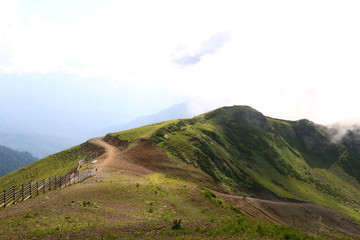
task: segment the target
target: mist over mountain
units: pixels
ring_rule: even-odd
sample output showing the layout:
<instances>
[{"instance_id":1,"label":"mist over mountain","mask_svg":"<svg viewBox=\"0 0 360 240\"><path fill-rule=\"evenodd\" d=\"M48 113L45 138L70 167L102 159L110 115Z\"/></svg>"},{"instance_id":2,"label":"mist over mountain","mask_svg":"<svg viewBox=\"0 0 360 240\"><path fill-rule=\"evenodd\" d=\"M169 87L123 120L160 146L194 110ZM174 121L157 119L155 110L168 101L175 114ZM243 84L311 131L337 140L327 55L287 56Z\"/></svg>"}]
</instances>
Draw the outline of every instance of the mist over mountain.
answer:
<instances>
[{"instance_id":1,"label":"mist over mountain","mask_svg":"<svg viewBox=\"0 0 360 240\"><path fill-rule=\"evenodd\" d=\"M360 128L360 119L352 119L350 120L345 120L334 123L327 126L331 131L332 133L333 140L334 142L338 142L341 141L344 136L348 134L349 130L351 132L359 132Z\"/></svg>"},{"instance_id":2,"label":"mist over mountain","mask_svg":"<svg viewBox=\"0 0 360 240\"><path fill-rule=\"evenodd\" d=\"M125 239L318 239L360 238L360 93L360 32L360 1L199 1L182 1L176 4L169 1L64 0L60 1L0 0L0 145L18 151L24 151L40 159L19 169L0 177L0 226L0 239ZM41 195L27 199L21 194L23 202L16 201L15 186L8 194L15 206L8 205L1 191L12 186L76 172L90 170L97 175L63 189L61 179L56 191L46 192L44 183L36 186L36 192L42 187ZM13 155L3 155L9 160L0 167L14 169L24 162ZM31 159L27 153L20 152L27 159ZM79 167L81 158L87 163ZM340 119L354 119L348 122Z\"/></svg>"},{"instance_id":3,"label":"mist over mountain","mask_svg":"<svg viewBox=\"0 0 360 240\"><path fill-rule=\"evenodd\" d=\"M143 98L149 97L145 94L133 100L134 93L139 90L125 84L120 86L122 94L112 93L111 87L107 85L95 88L72 76L64 74L50 74L40 75L34 74L14 75L1 74L0 82L3 90L0 95L0 144L19 150L25 150L40 158L78 144L90 138L98 136L100 132L106 134L102 129L118 124L125 124L141 114L152 114L170 105L174 100L164 103L148 101L143 101ZM154 93L163 90L158 88Z\"/></svg>"},{"instance_id":4,"label":"mist over mountain","mask_svg":"<svg viewBox=\"0 0 360 240\"><path fill-rule=\"evenodd\" d=\"M34 156L38 158L43 158L51 154L61 151L70 147L77 144L77 141L62 137L45 135L35 133L17 132L6 132L0 131L0 144L11 148L20 151L26 151L30 153Z\"/></svg>"}]
</instances>

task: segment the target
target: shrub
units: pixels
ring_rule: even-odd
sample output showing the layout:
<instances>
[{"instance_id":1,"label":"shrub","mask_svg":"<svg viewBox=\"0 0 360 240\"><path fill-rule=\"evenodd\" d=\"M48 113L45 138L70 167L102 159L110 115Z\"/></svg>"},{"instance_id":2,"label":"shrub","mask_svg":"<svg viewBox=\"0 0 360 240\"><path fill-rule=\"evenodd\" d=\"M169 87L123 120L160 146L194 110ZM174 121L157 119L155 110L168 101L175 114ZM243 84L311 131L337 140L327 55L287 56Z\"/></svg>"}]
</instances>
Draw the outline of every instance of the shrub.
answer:
<instances>
[{"instance_id":1,"label":"shrub","mask_svg":"<svg viewBox=\"0 0 360 240\"><path fill-rule=\"evenodd\" d=\"M182 227L181 223L181 219L173 219L172 228L173 229L177 230L175 229L181 229Z\"/></svg>"}]
</instances>

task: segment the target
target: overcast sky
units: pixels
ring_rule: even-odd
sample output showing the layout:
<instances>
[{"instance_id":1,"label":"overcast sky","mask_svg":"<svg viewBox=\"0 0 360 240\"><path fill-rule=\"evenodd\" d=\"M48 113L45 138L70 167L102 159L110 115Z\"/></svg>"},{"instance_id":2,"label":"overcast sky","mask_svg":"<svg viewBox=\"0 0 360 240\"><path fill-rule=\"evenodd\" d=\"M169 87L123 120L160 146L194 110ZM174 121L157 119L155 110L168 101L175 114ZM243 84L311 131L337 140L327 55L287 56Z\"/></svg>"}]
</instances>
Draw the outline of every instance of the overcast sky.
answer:
<instances>
[{"instance_id":1,"label":"overcast sky","mask_svg":"<svg viewBox=\"0 0 360 240\"><path fill-rule=\"evenodd\" d=\"M0 84L0 96L18 97L13 88L7 89L5 82L15 78L19 86L35 77L37 89L31 89L32 84L28 84L28 90L38 97L43 84L48 88L53 82L66 81L65 89L71 88L72 84L88 89L85 94L90 94L102 102L102 113L108 111L129 111L128 116L151 114L176 103L190 99L199 99L217 107L223 105L249 105L269 116L294 120L307 118L318 123L327 124L343 119L360 117L360 88L360 1L305 1L255 1L200 1L168 1L50 0L0 0ZM122 104L122 109L114 109L114 100L119 101L124 94L127 102ZM133 106L139 111L134 113ZM57 81L52 80L57 75Z\"/></svg>"}]
</instances>

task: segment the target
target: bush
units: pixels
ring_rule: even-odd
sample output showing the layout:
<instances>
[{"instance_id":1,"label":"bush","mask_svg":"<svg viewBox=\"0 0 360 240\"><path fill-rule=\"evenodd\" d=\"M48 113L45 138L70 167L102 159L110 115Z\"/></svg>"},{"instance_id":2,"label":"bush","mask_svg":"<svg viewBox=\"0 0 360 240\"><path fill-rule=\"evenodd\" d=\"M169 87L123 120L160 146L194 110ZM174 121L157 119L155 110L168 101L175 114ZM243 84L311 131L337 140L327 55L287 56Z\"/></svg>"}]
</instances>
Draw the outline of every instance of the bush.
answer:
<instances>
[{"instance_id":1,"label":"bush","mask_svg":"<svg viewBox=\"0 0 360 240\"><path fill-rule=\"evenodd\" d=\"M176 229L174 230L178 229L181 229L182 227L181 223L181 219L173 219L172 228L170 229Z\"/></svg>"}]
</instances>

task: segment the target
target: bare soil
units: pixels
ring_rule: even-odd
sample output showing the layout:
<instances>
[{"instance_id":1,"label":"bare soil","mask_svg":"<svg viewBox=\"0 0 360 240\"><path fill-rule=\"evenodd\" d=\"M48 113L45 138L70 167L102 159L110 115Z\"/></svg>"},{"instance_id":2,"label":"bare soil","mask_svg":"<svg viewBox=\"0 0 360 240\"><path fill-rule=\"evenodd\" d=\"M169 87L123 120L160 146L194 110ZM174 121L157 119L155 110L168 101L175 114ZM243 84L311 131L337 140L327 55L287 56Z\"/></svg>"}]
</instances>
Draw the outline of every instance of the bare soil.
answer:
<instances>
[{"instance_id":1,"label":"bare soil","mask_svg":"<svg viewBox=\"0 0 360 240\"><path fill-rule=\"evenodd\" d=\"M310 203L300 202L275 201L260 199L249 197L232 195L216 192L217 196L228 201L232 202L235 207L239 209L248 216L263 220L274 224L295 226L309 233L313 233L325 235L330 233L333 235L334 233L351 237L352 236L360 236L360 226L350 219L338 211Z\"/></svg>"},{"instance_id":2,"label":"bare soil","mask_svg":"<svg viewBox=\"0 0 360 240\"><path fill-rule=\"evenodd\" d=\"M96 164L97 170L98 168L97 178L102 178L109 177L109 172L117 172L121 171L125 172L129 172L140 176L145 175L158 170L157 167L164 161L169 161L165 155L153 146L149 141L145 140L138 140L134 143L128 147L123 150L121 150L117 147L105 142L103 138L95 138L89 141L93 143L105 148L106 150L105 154L100 158Z\"/></svg>"}]
</instances>

